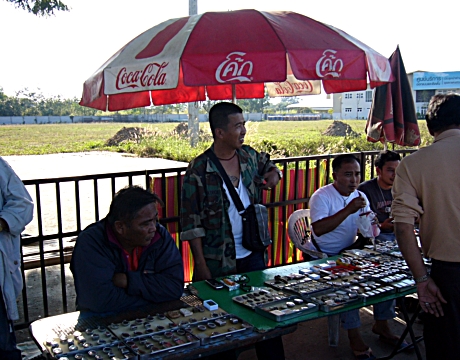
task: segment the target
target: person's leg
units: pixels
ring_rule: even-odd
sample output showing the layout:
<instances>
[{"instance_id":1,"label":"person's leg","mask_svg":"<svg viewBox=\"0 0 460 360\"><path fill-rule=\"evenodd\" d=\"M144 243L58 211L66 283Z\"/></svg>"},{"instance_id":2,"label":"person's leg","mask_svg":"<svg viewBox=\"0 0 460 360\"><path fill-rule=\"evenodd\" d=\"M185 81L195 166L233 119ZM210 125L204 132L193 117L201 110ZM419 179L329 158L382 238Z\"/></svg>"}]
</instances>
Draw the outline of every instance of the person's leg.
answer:
<instances>
[{"instance_id":1,"label":"person's leg","mask_svg":"<svg viewBox=\"0 0 460 360\"><path fill-rule=\"evenodd\" d=\"M8 320L6 309L1 291L0 287L0 359L17 360L22 360L21 352L16 346L16 339L12 322Z\"/></svg>"},{"instance_id":2,"label":"person's leg","mask_svg":"<svg viewBox=\"0 0 460 360\"><path fill-rule=\"evenodd\" d=\"M340 319L342 326L342 328L348 331L348 336L350 344L351 349L355 352L363 352L369 349L369 347L364 341L361 336L359 329L361 325L359 314L359 309L354 309L356 310L351 310L347 312L340 314Z\"/></svg>"},{"instance_id":3,"label":"person's leg","mask_svg":"<svg viewBox=\"0 0 460 360\"><path fill-rule=\"evenodd\" d=\"M281 336L275 338L259 342L255 344L255 348L257 356L259 360L270 359L277 360L281 360L285 359L284 352L284 348ZM264 255L264 252L255 252L253 251L250 255L242 259L237 259L237 272L240 274L252 271L264 270L266 267Z\"/></svg>"},{"instance_id":4,"label":"person's leg","mask_svg":"<svg viewBox=\"0 0 460 360\"><path fill-rule=\"evenodd\" d=\"M394 243L396 242L396 238L394 233L380 233L376 238L376 240L378 240L382 242L390 242Z\"/></svg>"},{"instance_id":5,"label":"person's leg","mask_svg":"<svg viewBox=\"0 0 460 360\"><path fill-rule=\"evenodd\" d=\"M426 356L427 360L447 359L452 358L453 354L460 354L460 263L455 263L441 262L433 260L431 272L431 276L439 288L443 296L448 304L442 304L444 315L437 318L433 315L427 313L424 322L424 339L426 350Z\"/></svg>"},{"instance_id":6,"label":"person's leg","mask_svg":"<svg viewBox=\"0 0 460 360\"><path fill-rule=\"evenodd\" d=\"M264 252L254 252L254 250L251 254L244 258L236 260L237 273L240 274L253 271L257 271L266 269L265 259L264 256Z\"/></svg>"},{"instance_id":7,"label":"person's leg","mask_svg":"<svg viewBox=\"0 0 460 360\"><path fill-rule=\"evenodd\" d=\"M395 311L395 300L389 300L384 302L376 304L373 307L374 316L375 324L373 325L372 332L380 336L385 339L394 340L399 340L399 337L391 332L387 321L392 319L396 316Z\"/></svg>"},{"instance_id":8,"label":"person's leg","mask_svg":"<svg viewBox=\"0 0 460 360\"><path fill-rule=\"evenodd\" d=\"M274 338L260 342L256 343L255 348L258 360L281 360L285 359L284 351L284 347L281 336L279 336Z\"/></svg>"}]
</instances>

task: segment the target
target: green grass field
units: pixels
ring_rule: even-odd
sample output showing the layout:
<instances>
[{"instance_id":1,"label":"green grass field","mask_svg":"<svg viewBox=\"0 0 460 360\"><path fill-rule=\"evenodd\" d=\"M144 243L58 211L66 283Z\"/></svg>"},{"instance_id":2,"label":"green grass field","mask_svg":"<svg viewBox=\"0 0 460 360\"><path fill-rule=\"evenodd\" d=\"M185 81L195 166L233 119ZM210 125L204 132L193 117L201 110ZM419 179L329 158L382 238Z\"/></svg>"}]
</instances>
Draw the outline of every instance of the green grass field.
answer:
<instances>
[{"instance_id":1,"label":"green grass field","mask_svg":"<svg viewBox=\"0 0 460 360\"><path fill-rule=\"evenodd\" d=\"M188 161L208 147L211 143L209 123L200 123L200 128L207 134L196 148L191 148L187 139L178 135L173 131L179 123L157 123L153 124L131 123L79 123L75 124L10 125L0 126L0 155L29 155L102 150L133 153L143 156L159 157L183 161ZM383 145L379 143L370 143L365 138L365 120L349 120L344 122L350 125L354 131L362 135L355 138L325 136L321 135L331 124L333 120L322 120L318 121L281 121L247 122L246 143L261 151L267 151L275 158L279 157L298 156L355 151L376 150L383 149ZM123 127L141 127L153 132L154 136L137 141L124 142L116 146L105 146L106 141L112 137ZM428 134L424 120L419 122L422 135L422 146L431 142L431 138Z\"/></svg>"}]
</instances>

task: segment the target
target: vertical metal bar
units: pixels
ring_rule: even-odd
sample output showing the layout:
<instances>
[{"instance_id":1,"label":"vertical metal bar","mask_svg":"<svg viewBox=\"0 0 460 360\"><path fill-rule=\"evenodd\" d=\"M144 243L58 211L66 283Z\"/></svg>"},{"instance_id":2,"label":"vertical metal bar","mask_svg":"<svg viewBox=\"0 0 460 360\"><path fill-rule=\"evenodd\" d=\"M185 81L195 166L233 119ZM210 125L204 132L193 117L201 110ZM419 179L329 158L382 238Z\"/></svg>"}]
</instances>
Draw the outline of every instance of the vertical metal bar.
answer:
<instances>
[{"instance_id":1,"label":"vertical metal bar","mask_svg":"<svg viewBox=\"0 0 460 360\"><path fill-rule=\"evenodd\" d=\"M287 205L282 205L282 222L284 226L283 225L282 236L282 245L281 262L283 265L287 263L286 252L287 241L286 230L287 216L287 212L288 208ZM287 198L288 200L288 183L286 178L283 183L283 199L280 199L281 202L286 201ZM283 174L287 174L287 166L286 162L283 162Z\"/></svg>"},{"instance_id":2,"label":"vertical metal bar","mask_svg":"<svg viewBox=\"0 0 460 360\"><path fill-rule=\"evenodd\" d=\"M62 303L64 312L67 312L67 299L65 278L65 270L64 263L65 263L63 247L62 224L62 213L60 191L60 183L58 180L55 185L56 195L57 214L58 228L58 237L59 253L60 265L61 287Z\"/></svg>"},{"instance_id":3,"label":"vertical metal bar","mask_svg":"<svg viewBox=\"0 0 460 360\"><path fill-rule=\"evenodd\" d=\"M44 240L40 240L38 243L39 247L40 271L41 275L42 291L42 295L44 311L44 316L46 317L49 315L48 310L48 300L46 295L47 291L47 286L45 266L44 257ZM40 212L37 215L39 235L43 237L43 227L41 214L41 201L40 197L39 184L36 188L37 212L40 208Z\"/></svg>"},{"instance_id":4,"label":"vertical metal bar","mask_svg":"<svg viewBox=\"0 0 460 360\"><path fill-rule=\"evenodd\" d=\"M95 212L95 221L99 221L99 210L98 191L98 186L97 179L93 179L94 200Z\"/></svg>"},{"instance_id":5,"label":"vertical metal bar","mask_svg":"<svg viewBox=\"0 0 460 360\"><path fill-rule=\"evenodd\" d=\"M76 218L77 232L80 232L81 230L81 213L80 198L79 185L79 181L77 180L74 181L75 196L75 200Z\"/></svg>"},{"instance_id":6,"label":"vertical metal bar","mask_svg":"<svg viewBox=\"0 0 460 360\"><path fill-rule=\"evenodd\" d=\"M330 175L331 163L331 157L328 157L326 160L326 184L329 184Z\"/></svg>"},{"instance_id":7,"label":"vertical metal bar","mask_svg":"<svg viewBox=\"0 0 460 360\"><path fill-rule=\"evenodd\" d=\"M177 171L176 174L177 181L174 189L175 195L175 199L177 199L177 206L179 219L176 221L177 227L176 225L177 233L177 240L178 248L181 254L181 256L183 255L183 251L180 240L181 225L180 221L181 191L181 175L180 171Z\"/></svg>"}]
</instances>

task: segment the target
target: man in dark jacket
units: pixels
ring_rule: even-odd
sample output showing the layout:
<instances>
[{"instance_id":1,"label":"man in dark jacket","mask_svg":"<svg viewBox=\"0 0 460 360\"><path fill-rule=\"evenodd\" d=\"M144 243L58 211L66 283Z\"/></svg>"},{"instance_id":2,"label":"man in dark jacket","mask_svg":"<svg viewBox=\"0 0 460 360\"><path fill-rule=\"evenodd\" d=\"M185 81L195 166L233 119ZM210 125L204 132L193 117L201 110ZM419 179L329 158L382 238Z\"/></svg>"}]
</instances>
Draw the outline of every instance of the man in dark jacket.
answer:
<instances>
[{"instance_id":1,"label":"man in dark jacket","mask_svg":"<svg viewBox=\"0 0 460 360\"><path fill-rule=\"evenodd\" d=\"M182 258L174 241L166 229L158 223L157 204L163 205L158 196L138 186L123 188L115 196L110 206L110 211L106 218L87 227L78 237L73 253L70 268L73 274L77 298L77 310L98 313L116 312L153 303L177 300L182 296L184 283Z\"/></svg>"}]
</instances>

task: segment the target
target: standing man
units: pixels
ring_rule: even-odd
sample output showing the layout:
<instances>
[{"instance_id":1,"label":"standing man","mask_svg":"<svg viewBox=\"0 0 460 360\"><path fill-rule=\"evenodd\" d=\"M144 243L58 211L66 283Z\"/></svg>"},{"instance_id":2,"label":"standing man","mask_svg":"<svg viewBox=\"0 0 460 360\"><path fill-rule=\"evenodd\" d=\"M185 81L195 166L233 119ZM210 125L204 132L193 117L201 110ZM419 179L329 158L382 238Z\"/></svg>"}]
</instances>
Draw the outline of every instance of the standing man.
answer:
<instances>
[{"instance_id":1,"label":"standing man","mask_svg":"<svg viewBox=\"0 0 460 360\"><path fill-rule=\"evenodd\" d=\"M367 197L370 202L370 208L377 216L379 223L380 235L375 238L381 241L395 241L393 218L390 216L392 203L393 199L391 191L395 176L396 171L401 159L399 154L389 150L379 153L374 163L376 168L377 177L371 180L365 181L358 186L358 190L362 191Z\"/></svg>"},{"instance_id":2,"label":"standing man","mask_svg":"<svg viewBox=\"0 0 460 360\"><path fill-rule=\"evenodd\" d=\"M456 94L432 96L426 115L426 122L429 132L434 138L433 144L421 149L403 159L397 170L393 190L393 201L392 214L395 220L396 237L401 251L415 279L419 301L422 308L427 314L424 324L424 336L427 360L455 357L460 353L460 209L460 95ZM423 254L432 260L431 275L427 272L414 232L414 223L419 218L420 238Z\"/></svg>"},{"instance_id":3,"label":"standing man","mask_svg":"<svg viewBox=\"0 0 460 360\"><path fill-rule=\"evenodd\" d=\"M19 319L18 309L16 301L23 287L23 281L21 273L21 248L20 234L24 231L25 227L32 219L34 206L31 198L25 187L8 163L0 157L0 287L2 295L0 299L0 359L18 360L22 359L21 352L16 346L16 339L13 325L13 321Z\"/></svg>"},{"instance_id":4,"label":"standing man","mask_svg":"<svg viewBox=\"0 0 460 360\"><path fill-rule=\"evenodd\" d=\"M180 253L170 234L158 221L157 205L163 203L158 196L138 186L130 186L122 189L115 194L107 217L89 226L79 234L72 256L70 267L73 274L77 298L77 310L93 313L117 312L154 303L170 301L179 299L183 292L183 265Z\"/></svg>"},{"instance_id":5,"label":"standing man","mask_svg":"<svg viewBox=\"0 0 460 360\"><path fill-rule=\"evenodd\" d=\"M336 255L344 248L349 246L355 241L358 229L356 220L359 216L370 211L369 203L365 194L357 190L360 180L360 164L357 158L351 154L343 154L336 157L332 163L333 175L333 183L316 190L309 201L312 232L319 251L323 252L329 255ZM358 309L346 312L340 315L342 326L348 333L351 348L358 359L374 359L371 349L363 340L359 330L361 324ZM375 304L374 313L375 323L372 330L384 341L395 343L399 338L391 333L386 320L394 318L393 303Z\"/></svg>"},{"instance_id":6,"label":"standing man","mask_svg":"<svg viewBox=\"0 0 460 360\"><path fill-rule=\"evenodd\" d=\"M185 175L182 190L181 222L182 228L181 241L189 241L194 261L193 282L222 276L266 269L265 252L250 251L242 246L242 219L215 164L203 153L190 162ZM209 121L214 141L211 148L219 160L236 190L245 208L251 203L261 203L261 189L270 189L277 185L281 177L281 172L269 159L267 154L258 152L249 146L243 145L246 132L245 121L240 107L232 103L222 102L213 106L209 113ZM259 359L284 359L284 352L281 337L257 344L256 349Z\"/></svg>"}]
</instances>

